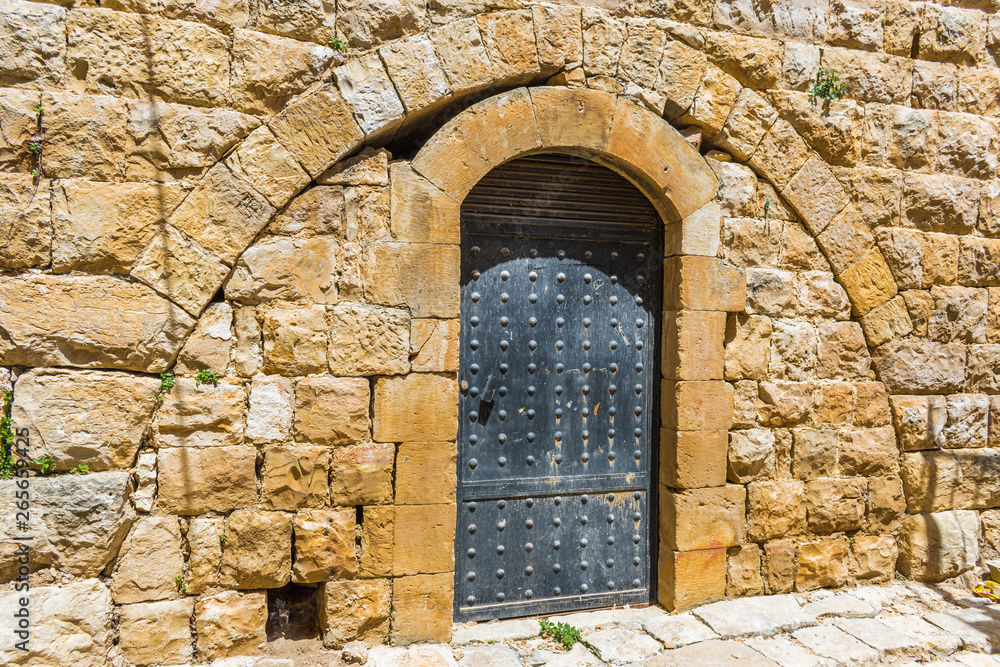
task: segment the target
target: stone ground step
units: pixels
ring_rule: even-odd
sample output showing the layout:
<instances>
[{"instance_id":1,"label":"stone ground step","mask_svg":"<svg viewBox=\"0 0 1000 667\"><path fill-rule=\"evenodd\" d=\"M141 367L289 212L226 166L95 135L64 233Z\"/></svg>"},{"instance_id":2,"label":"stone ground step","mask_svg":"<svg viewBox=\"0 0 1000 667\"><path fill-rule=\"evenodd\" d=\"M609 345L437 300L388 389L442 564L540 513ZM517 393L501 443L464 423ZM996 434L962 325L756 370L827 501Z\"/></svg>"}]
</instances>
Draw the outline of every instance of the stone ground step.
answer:
<instances>
[{"instance_id":1,"label":"stone ground step","mask_svg":"<svg viewBox=\"0 0 1000 667\"><path fill-rule=\"evenodd\" d=\"M703 621L722 638L731 638L741 636L769 636L815 624L816 620L803 612L798 602L790 595L773 595L760 597L733 599L707 605L693 611L694 615Z\"/></svg>"},{"instance_id":2,"label":"stone ground step","mask_svg":"<svg viewBox=\"0 0 1000 667\"><path fill-rule=\"evenodd\" d=\"M584 632L583 637L584 643L595 652L603 662L615 665L626 665L644 660L653 656L663 650L663 645L645 632L625 627L614 627L600 630Z\"/></svg>"}]
</instances>

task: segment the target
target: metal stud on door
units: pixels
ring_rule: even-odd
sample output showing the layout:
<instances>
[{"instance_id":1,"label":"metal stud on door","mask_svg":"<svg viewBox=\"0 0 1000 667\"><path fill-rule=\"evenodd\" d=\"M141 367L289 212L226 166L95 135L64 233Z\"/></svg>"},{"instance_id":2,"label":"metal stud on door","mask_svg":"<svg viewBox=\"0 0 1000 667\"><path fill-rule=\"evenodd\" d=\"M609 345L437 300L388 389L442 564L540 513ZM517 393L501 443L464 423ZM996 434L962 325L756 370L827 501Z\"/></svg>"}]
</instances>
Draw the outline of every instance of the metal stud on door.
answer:
<instances>
[{"instance_id":1,"label":"metal stud on door","mask_svg":"<svg viewBox=\"0 0 1000 667\"><path fill-rule=\"evenodd\" d=\"M655 210L637 189L618 174L579 157L546 155L516 160L495 169L471 191L462 207L462 325L460 337L460 410L455 614L457 620L479 620L649 601L653 515L651 472L654 468L657 331L662 270L661 232Z\"/></svg>"}]
</instances>

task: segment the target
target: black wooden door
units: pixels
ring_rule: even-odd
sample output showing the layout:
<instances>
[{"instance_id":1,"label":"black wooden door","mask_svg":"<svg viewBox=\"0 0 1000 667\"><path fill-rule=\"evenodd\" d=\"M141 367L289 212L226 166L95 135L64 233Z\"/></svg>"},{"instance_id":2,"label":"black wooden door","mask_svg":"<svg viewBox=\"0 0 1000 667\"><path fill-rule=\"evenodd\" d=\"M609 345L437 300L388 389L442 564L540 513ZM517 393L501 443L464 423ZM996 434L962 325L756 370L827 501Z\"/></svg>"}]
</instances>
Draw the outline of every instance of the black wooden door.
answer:
<instances>
[{"instance_id":1,"label":"black wooden door","mask_svg":"<svg viewBox=\"0 0 1000 667\"><path fill-rule=\"evenodd\" d=\"M493 170L471 191L463 205L459 450L455 615L457 620L483 620L649 601L655 518L651 473L655 468L658 321L662 274L661 229L656 211L636 188L616 173L583 159L555 154L518 159Z\"/></svg>"}]
</instances>

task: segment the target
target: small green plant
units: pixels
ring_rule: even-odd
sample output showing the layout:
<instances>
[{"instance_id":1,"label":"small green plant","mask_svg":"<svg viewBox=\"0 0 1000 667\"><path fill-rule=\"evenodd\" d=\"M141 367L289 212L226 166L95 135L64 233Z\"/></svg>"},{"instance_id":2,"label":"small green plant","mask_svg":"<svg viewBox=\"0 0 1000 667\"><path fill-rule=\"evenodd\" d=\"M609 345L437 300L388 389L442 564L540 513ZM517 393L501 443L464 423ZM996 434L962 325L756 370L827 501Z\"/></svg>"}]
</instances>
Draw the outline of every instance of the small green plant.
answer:
<instances>
[{"instance_id":1,"label":"small green plant","mask_svg":"<svg viewBox=\"0 0 1000 667\"><path fill-rule=\"evenodd\" d=\"M834 69L826 69L820 68L817 72L816 79L810 90L810 95L814 97L818 97L829 102L843 97L846 91L847 82L842 82L837 74L838 70Z\"/></svg>"},{"instance_id":2,"label":"small green plant","mask_svg":"<svg viewBox=\"0 0 1000 667\"><path fill-rule=\"evenodd\" d=\"M12 392L7 391L3 394L0 406L0 479L10 479L14 477L15 467L13 449L13 440L11 428L11 416Z\"/></svg>"},{"instance_id":3,"label":"small green plant","mask_svg":"<svg viewBox=\"0 0 1000 667\"><path fill-rule=\"evenodd\" d=\"M221 376L218 372L208 369L203 369L198 371L195 377L196 382L196 386L200 386L202 384L210 384L216 387Z\"/></svg>"},{"instance_id":4,"label":"small green plant","mask_svg":"<svg viewBox=\"0 0 1000 667\"><path fill-rule=\"evenodd\" d=\"M220 533L219 535L220 545L224 545L226 541L226 537L225 533Z\"/></svg>"},{"instance_id":5,"label":"small green plant","mask_svg":"<svg viewBox=\"0 0 1000 667\"><path fill-rule=\"evenodd\" d=\"M175 579L179 590L185 594L187 590L187 585L183 583L183 575L177 575Z\"/></svg>"},{"instance_id":6,"label":"small green plant","mask_svg":"<svg viewBox=\"0 0 1000 667\"><path fill-rule=\"evenodd\" d=\"M156 401L158 405L162 405L165 394L169 392L174 385L175 378L173 373L169 372L160 373L161 383L159 391L156 397Z\"/></svg>"},{"instance_id":7,"label":"small green plant","mask_svg":"<svg viewBox=\"0 0 1000 667\"><path fill-rule=\"evenodd\" d=\"M338 37L334 37L328 40L327 45L332 49L338 51L345 51L349 49L346 43Z\"/></svg>"},{"instance_id":8,"label":"small green plant","mask_svg":"<svg viewBox=\"0 0 1000 667\"><path fill-rule=\"evenodd\" d=\"M578 629L566 623L553 623L544 619L539 621L540 627L540 636L547 637L562 645L567 650L571 649L577 642L581 642L582 638Z\"/></svg>"},{"instance_id":9,"label":"small green plant","mask_svg":"<svg viewBox=\"0 0 1000 667\"><path fill-rule=\"evenodd\" d=\"M42 128L43 106L39 103L34 105L34 109L36 113L36 133L29 142L27 148L32 164L31 173L33 181L37 182L41 175L41 160L44 147L44 141Z\"/></svg>"},{"instance_id":10,"label":"small green plant","mask_svg":"<svg viewBox=\"0 0 1000 667\"><path fill-rule=\"evenodd\" d=\"M50 475L54 469L55 463L51 456L47 455L42 458L35 460L35 462L39 467L39 471L41 475Z\"/></svg>"},{"instance_id":11,"label":"small green plant","mask_svg":"<svg viewBox=\"0 0 1000 667\"><path fill-rule=\"evenodd\" d=\"M82 475L89 474L89 464L79 464L79 465L69 470L69 474L78 474Z\"/></svg>"}]
</instances>

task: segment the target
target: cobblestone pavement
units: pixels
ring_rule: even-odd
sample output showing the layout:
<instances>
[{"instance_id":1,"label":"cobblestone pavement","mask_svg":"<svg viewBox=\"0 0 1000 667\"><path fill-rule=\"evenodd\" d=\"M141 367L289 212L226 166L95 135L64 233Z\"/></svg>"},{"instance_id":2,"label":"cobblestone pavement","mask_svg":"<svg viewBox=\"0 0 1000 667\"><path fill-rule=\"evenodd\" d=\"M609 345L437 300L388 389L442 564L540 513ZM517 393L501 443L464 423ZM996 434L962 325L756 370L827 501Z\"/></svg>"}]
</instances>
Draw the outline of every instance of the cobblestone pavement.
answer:
<instances>
[{"instance_id":1,"label":"cobblestone pavement","mask_svg":"<svg viewBox=\"0 0 1000 667\"><path fill-rule=\"evenodd\" d=\"M549 639L539 637L539 623L533 618L456 626L452 644L418 644L407 647L350 645L343 654L325 651L288 659L230 659L213 662L211 667L293 667L364 662L364 667L649 667L745 665L752 667L818 667L884 665L931 665L1000 666L1000 642L1000 605L987 604L963 587L896 582L890 585L737 599L713 603L681 614L669 614L657 607L615 609L561 615L552 619L578 628L584 640L567 652Z\"/></svg>"}]
</instances>

